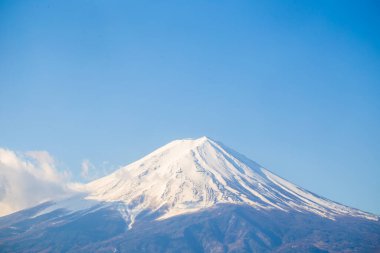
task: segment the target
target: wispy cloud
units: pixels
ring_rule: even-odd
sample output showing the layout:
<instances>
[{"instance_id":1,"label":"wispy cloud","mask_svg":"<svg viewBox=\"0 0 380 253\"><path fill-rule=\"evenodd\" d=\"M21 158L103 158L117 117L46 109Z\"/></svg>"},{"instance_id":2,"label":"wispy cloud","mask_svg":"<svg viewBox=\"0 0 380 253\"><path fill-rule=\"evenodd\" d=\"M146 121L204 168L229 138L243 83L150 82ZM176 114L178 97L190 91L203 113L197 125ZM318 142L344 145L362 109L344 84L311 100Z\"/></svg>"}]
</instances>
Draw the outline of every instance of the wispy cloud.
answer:
<instances>
[{"instance_id":1,"label":"wispy cloud","mask_svg":"<svg viewBox=\"0 0 380 253\"><path fill-rule=\"evenodd\" d=\"M72 191L69 186L69 173L65 171L60 173L56 168L54 158L47 151L34 151L23 153L17 153L8 149L0 148L0 216L8 214L37 204L58 197L66 195Z\"/></svg>"},{"instance_id":2,"label":"wispy cloud","mask_svg":"<svg viewBox=\"0 0 380 253\"><path fill-rule=\"evenodd\" d=\"M84 179L88 179L90 178L90 174L94 169L95 168L88 159L86 159L82 161L81 168L81 177Z\"/></svg>"},{"instance_id":3,"label":"wispy cloud","mask_svg":"<svg viewBox=\"0 0 380 253\"><path fill-rule=\"evenodd\" d=\"M88 159L83 159L82 163L81 164L81 172L80 174L83 180L86 181L94 180L109 174L110 173L114 171L117 167L113 166L107 161L103 161L102 163L95 165Z\"/></svg>"}]
</instances>

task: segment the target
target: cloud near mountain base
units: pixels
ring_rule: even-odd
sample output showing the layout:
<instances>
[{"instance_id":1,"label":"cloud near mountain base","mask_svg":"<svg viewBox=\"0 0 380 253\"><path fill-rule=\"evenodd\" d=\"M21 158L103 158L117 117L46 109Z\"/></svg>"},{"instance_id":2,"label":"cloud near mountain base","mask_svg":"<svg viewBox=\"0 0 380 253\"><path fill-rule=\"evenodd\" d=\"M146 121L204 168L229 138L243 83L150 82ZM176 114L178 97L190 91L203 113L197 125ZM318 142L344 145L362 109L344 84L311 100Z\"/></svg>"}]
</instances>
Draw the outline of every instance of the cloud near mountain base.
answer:
<instances>
[{"instance_id":1,"label":"cloud near mountain base","mask_svg":"<svg viewBox=\"0 0 380 253\"><path fill-rule=\"evenodd\" d=\"M44 151L34 151L23 153L17 153L8 149L0 148L0 217L25 208L30 207L51 199L68 194L72 191L69 186L68 180L69 176L67 172L60 172L56 169L54 160L48 152Z\"/></svg>"}]
</instances>

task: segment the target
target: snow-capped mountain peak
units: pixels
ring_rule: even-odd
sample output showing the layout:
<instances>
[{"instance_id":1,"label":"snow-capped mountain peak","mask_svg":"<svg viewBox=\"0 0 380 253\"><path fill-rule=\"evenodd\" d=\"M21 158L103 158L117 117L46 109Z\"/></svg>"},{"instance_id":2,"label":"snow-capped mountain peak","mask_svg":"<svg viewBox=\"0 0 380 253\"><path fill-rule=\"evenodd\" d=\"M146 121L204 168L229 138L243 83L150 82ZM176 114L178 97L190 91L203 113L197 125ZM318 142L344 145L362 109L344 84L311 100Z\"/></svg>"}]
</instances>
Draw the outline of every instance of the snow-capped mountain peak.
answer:
<instances>
[{"instance_id":1,"label":"snow-capped mountain peak","mask_svg":"<svg viewBox=\"0 0 380 253\"><path fill-rule=\"evenodd\" d=\"M142 212L159 212L159 219L163 219L180 214L190 213L222 203L239 204L246 204L258 209L278 209L283 211L294 210L304 212L310 212L333 219L337 215L359 216L364 218L377 220L377 217L339 204L320 197L301 188L281 178L240 154L207 137L202 137L197 139L186 139L173 141L139 160L118 170L107 176L94 181L88 184L87 188L90 193L87 199L111 202L115 201L124 203L123 211L127 213L132 225L135 217Z\"/></svg>"}]
</instances>

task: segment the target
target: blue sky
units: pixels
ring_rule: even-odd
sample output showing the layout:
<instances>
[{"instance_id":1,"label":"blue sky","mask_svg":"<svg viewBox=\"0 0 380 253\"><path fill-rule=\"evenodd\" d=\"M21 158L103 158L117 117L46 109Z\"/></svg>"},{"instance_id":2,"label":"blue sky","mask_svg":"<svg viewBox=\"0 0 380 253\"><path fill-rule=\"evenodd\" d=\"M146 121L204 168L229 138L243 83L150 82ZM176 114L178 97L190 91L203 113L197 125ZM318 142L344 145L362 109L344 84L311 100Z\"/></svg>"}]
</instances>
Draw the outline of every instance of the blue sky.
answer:
<instances>
[{"instance_id":1,"label":"blue sky","mask_svg":"<svg viewBox=\"0 0 380 253\"><path fill-rule=\"evenodd\" d=\"M46 150L58 161L60 168L70 170L76 180L80 180L81 162L86 159L95 167L113 169L131 162L174 139L207 135L226 144L294 183L336 201L368 211L380 214L380 15L379 1L107 1L103 0L31 1L14 1L2 0L0 7L0 146L17 151Z\"/></svg>"}]
</instances>

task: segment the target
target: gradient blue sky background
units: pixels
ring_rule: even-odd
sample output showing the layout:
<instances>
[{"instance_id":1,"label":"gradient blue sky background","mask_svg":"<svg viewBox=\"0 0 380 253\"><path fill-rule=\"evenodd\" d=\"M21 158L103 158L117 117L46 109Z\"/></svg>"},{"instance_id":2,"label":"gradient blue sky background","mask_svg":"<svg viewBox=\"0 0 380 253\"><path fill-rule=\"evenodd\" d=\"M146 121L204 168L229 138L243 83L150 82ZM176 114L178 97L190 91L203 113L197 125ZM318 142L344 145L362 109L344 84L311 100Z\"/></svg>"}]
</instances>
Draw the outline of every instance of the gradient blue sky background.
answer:
<instances>
[{"instance_id":1,"label":"gradient blue sky background","mask_svg":"<svg viewBox=\"0 0 380 253\"><path fill-rule=\"evenodd\" d=\"M333 200L380 215L380 1L134 1L84 0L46 1L29 1L1 0L0 5L0 146L19 151L46 150L54 156L61 168L71 170L75 180L80 180L80 170L82 159L89 159L95 167L113 169L131 162L173 139L207 135L235 149L292 182Z\"/></svg>"}]
</instances>

